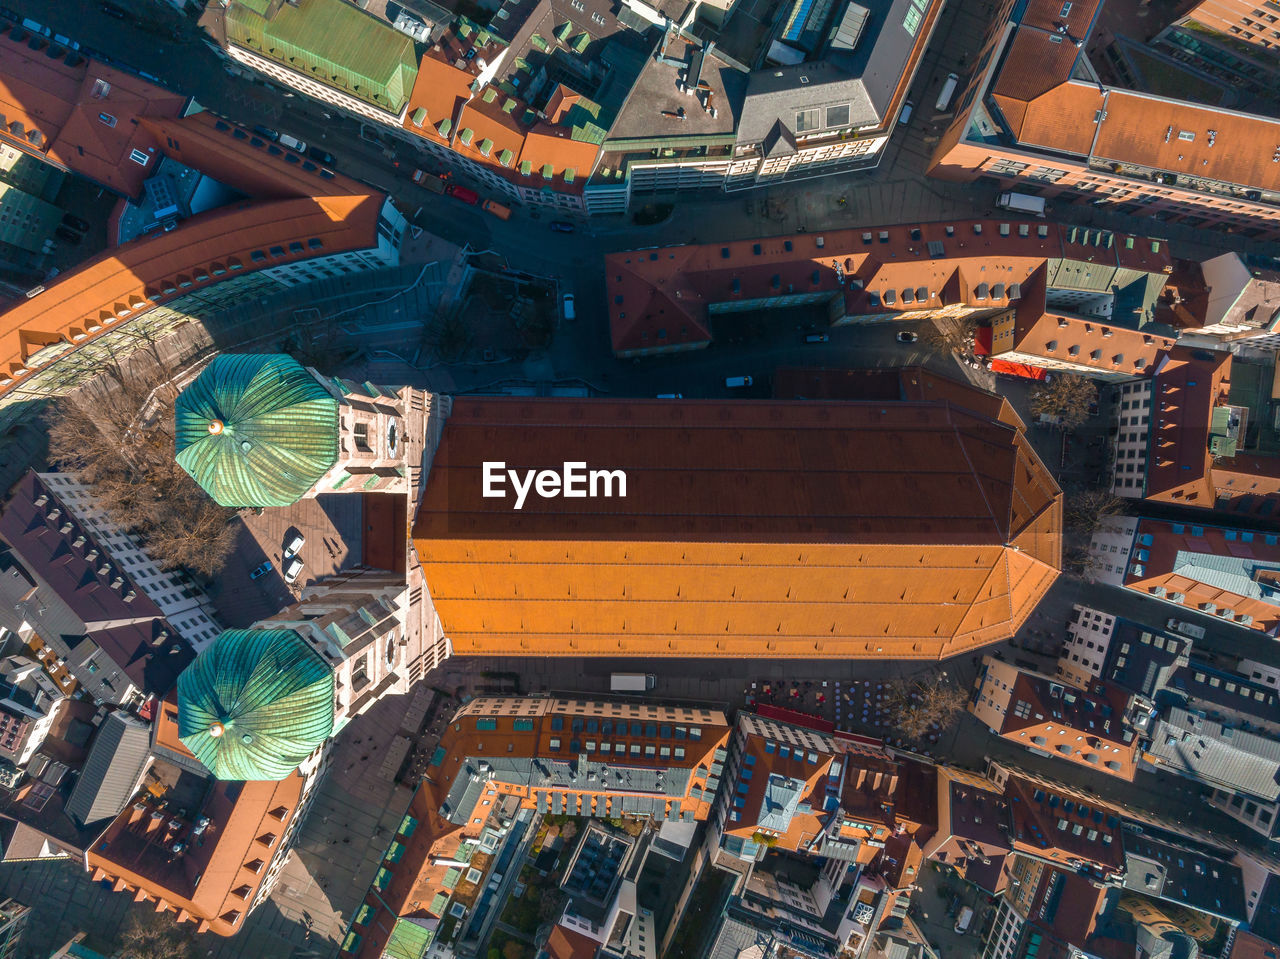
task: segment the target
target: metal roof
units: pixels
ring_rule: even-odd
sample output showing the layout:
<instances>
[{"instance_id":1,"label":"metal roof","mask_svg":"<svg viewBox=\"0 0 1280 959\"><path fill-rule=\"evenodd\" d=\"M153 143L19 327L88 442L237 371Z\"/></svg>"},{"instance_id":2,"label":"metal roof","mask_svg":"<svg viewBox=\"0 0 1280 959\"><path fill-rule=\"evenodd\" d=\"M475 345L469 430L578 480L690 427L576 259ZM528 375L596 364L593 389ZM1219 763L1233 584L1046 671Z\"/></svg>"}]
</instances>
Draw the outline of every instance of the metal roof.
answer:
<instances>
[{"instance_id":1,"label":"metal roof","mask_svg":"<svg viewBox=\"0 0 1280 959\"><path fill-rule=\"evenodd\" d=\"M1280 742L1272 737L1226 726L1212 719L1203 718L1180 707L1174 707L1154 727L1149 752L1170 768L1183 770L1187 775L1271 801L1280 798Z\"/></svg>"},{"instance_id":2,"label":"metal roof","mask_svg":"<svg viewBox=\"0 0 1280 959\"><path fill-rule=\"evenodd\" d=\"M218 356L177 399L175 412L177 461L219 504L230 507L290 505L305 495L336 461L338 449L338 401L296 361L285 355L222 355Z\"/></svg>"},{"instance_id":3,"label":"metal roof","mask_svg":"<svg viewBox=\"0 0 1280 959\"><path fill-rule=\"evenodd\" d=\"M179 736L184 745L220 780L279 780L288 777L309 754L326 740L333 730L335 682L331 668L295 631L288 629L228 630L206 648L178 679Z\"/></svg>"},{"instance_id":4,"label":"metal roof","mask_svg":"<svg viewBox=\"0 0 1280 959\"><path fill-rule=\"evenodd\" d=\"M412 39L342 0L301 0L280 5L274 16L267 20L263 3L237 0L224 12L227 40L358 99L398 115L407 101L418 71Z\"/></svg>"},{"instance_id":5,"label":"metal roof","mask_svg":"<svg viewBox=\"0 0 1280 959\"><path fill-rule=\"evenodd\" d=\"M136 792L149 759L150 731L147 725L122 712L113 712L104 720L65 808L66 813L82 826L117 816Z\"/></svg>"},{"instance_id":6,"label":"metal roof","mask_svg":"<svg viewBox=\"0 0 1280 959\"><path fill-rule=\"evenodd\" d=\"M422 959L434 938L434 930L428 929L419 923L422 921L410 918L401 918L396 921L388 941L382 952L382 956L388 959Z\"/></svg>"}]
</instances>

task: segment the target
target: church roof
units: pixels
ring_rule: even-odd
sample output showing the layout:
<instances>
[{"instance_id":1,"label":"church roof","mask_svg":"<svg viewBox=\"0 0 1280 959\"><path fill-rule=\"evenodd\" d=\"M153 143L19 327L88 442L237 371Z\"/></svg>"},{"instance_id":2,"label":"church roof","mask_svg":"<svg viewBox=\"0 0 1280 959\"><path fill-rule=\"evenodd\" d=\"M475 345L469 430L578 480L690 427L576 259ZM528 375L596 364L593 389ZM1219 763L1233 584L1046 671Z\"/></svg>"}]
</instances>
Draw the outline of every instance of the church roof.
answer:
<instances>
[{"instance_id":1,"label":"church roof","mask_svg":"<svg viewBox=\"0 0 1280 959\"><path fill-rule=\"evenodd\" d=\"M220 780L281 780L288 776L317 747L325 741L333 730L335 681L329 665L292 629L228 630L200 654L178 679L178 720L180 741Z\"/></svg>"},{"instance_id":2,"label":"church roof","mask_svg":"<svg viewBox=\"0 0 1280 959\"><path fill-rule=\"evenodd\" d=\"M290 505L305 495L336 461L338 436L337 400L295 360L285 355L219 355L179 397L176 404L176 460L219 504L230 507Z\"/></svg>"}]
</instances>

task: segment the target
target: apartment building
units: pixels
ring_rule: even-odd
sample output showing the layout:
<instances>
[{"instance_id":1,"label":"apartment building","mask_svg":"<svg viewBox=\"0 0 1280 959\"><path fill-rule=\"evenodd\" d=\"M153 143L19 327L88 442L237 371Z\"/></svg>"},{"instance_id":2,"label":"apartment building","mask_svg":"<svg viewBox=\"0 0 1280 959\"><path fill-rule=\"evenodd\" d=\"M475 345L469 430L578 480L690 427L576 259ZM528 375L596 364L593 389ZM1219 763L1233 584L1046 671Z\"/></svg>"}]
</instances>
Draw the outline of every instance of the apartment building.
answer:
<instances>
[{"instance_id":1,"label":"apartment building","mask_svg":"<svg viewBox=\"0 0 1280 959\"><path fill-rule=\"evenodd\" d=\"M1118 495L1263 518L1271 516L1280 500L1280 435L1273 421L1280 402L1275 389L1275 359L1271 352L1237 356L1225 351L1179 346L1162 358L1152 379L1122 385L1117 399L1112 491Z\"/></svg>"},{"instance_id":2,"label":"apartment building","mask_svg":"<svg viewBox=\"0 0 1280 959\"><path fill-rule=\"evenodd\" d=\"M1151 704L1116 684L1096 679L1082 687L1069 686L1041 674L1025 670L988 655L983 657L982 666L969 711L994 734L1040 755L1062 759L1132 782L1137 769L1140 741L1147 731L1153 710Z\"/></svg>"},{"instance_id":3,"label":"apartment building","mask_svg":"<svg viewBox=\"0 0 1280 959\"><path fill-rule=\"evenodd\" d=\"M120 568L127 570L133 582L156 604L177 633L197 652L209 644L222 629L212 604L203 587L182 570L162 570L132 534L124 530L94 504L92 492L75 475L66 473L39 473L39 478L51 495L65 511L91 533L106 555Z\"/></svg>"},{"instance_id":4,"label":"apartment building","mask_svg":"<svg viewBox=\"0 0 1280 959\"><path fill-rule=\"evenodd\" d=\"M1077 955L1072 947L1077 946L1087 953L1101 952L1101 943L1093 943L1109 894L1107 886L1031 857L1016 855L1010 861L1010 885L998 901L995 919L982 951L982 959L1029 959L1044 953L1055 955Z\"/></svg>"},{"instance_id":5,"label":"apartment building","mask_svg":"<svg viewBox=\"0 0 1280 959\"><path fill-rule=\"evenodd\" d=\"M730 730L722 713L714 710L652 706L647 704L553 699L481 697L462 707L451 722L342 946L341 955L380 956L390 940L433 918L454 917L454 939L463 942L484 916L475 906L500 846L496 828L507 831L519 841L533 812L664 821L698 822L707 819L718 784ZM614 941L617 916L602 941Z\"/></svg>"},{"instance_id":6,"label":"apartment building","mask_svg":"<svg viewBox=\"0 0 1280 959\"><path fill-rule=\"evenodd\" d=\"M18 954L18 949L21 944L23 933L29 921L31 911L29 906L11 898L6 898L0 905L0 959L14 959Z\"/></svg>"},{"instance_id":7,"label":"apartment building","mask_svg":"<svg viewBox=\"0 0 1280 959\"><path fill-rule=\"evenodd\" d=\"M159 344L179 326L299 283L397 264L406 221L389 199L311 162L290 163L284 152L247 131L202 112L179 119L141 117L136 127L148 129L158 143L156 149L255 199L215 209L170 231L160 231L97 256L50 281L0 315L0 436L32 429L29 406L72 391L144 343ZM166 360L179 361L169 348L157 347Z\"/></svg>"},{"instance_id":8,"label":"apartment building","mask_svg":"<svg viewBox=\"0 0 1280 959\"><path fill-rule=\"evenodd\" d=\"M1226 253L1200 263L1184 262L1177 264L1166 291L1174 320L1186 330L1216 337L1229 344L1274 350L1280 347L1280 266L1274 260L1254 255Z\"/></svg>"},{"instance_id":9,"label":"apartment building","mask_svg":"<svg viewBox=\"0 0 1280 959\"><path fill-rule=\"evenodd\" d=\"M1218 104L1204 105L1102 81L1087 48L1095 32L1102 0L1076 0L1068 7L1057 0L1006 1L995 6L990 25L951 122L930 159L929 175L968 183L986 177L1011 188L1069 201L1081 197L1128 212L1198 227L1229 229L1254 237L1273 237L1280 233L1280 135L1280 120L1237 111Z\"/></svg>"},{"instance_id":10,"label":"apartment building","mask_svg":"<svg viewBox=\"0 0 1280 959\"><path fill-rule=\"evenodd\" d=\"M57 688L70 697L74 692L93 701L115 705L138 704L149 695L165 693L193 655L159 608L134 582L128 569L119 565L99 545L93 533L65 511L36 473L30 471L17 485L0 518L0 597L0 626L17 635Z\"/></svg>"},{"instance_id":11,"label":"apartment building","mask_svg":"<svg viewBox=\"0 0 1280 959\"><path fill-rule=\"evenodd\" d=\"M1115 525L1117 532L1095 534L1091 550L1096 579L1135 590L1176 606L1189 608L1230 623L1273 635L1280 627L1280 611L1274 587L1280 564L1280 538L1273 534L1233 528L1127 517ZM1107 539L1129 552L1113 556L1105 553ZM1105 560L1107 573L1097 573Z\"/></svg>"},{"instance_id":12,"label":"apartment building","mask_svg":"<svg viewBox=\"0 0 1280 959\"><path fill-rule=\"evenodd\" d=\"M1114 615L1074 603L1071 618L1067 627L1067 637L1056 668L1057 677L1070 685L1083 687L1102 677L1104 664L1116 624Z\"/></svg>"},{"instance_id":13,"label":"apartment building","mask_svg":"<svg viewBox=\"0 0 1280 959\"><path fill-rule=\"evenodd\" d=\"M991 355L1002 360L1118 381L1151 372L1161 352L1173 346L1176 331L1155 319L1156 299L1173 264L1166 244L1152 240L1042 222L992 219L903 225L615 253L605 257L612 346L619 358L703 348L712 341L711 320L735 312L822 305L832 325L937 317L988 320L992 328Z\"/></svg>"},{"instance_id":14,"label":"apartment building","mask_svg":"<svg viewBox=\"0 0 1280 959\"><path fill-rule=\"evenodd\" d=\"M159 144L152 130L132 121L145 117L176 118L187 108L189 99L87 56L54 37L46 36L6 19L0 22L0 110L0 143L6 149L52 168L85 177L122 196L138 197L159 156Z\"/></svg>"},{"instance_id":15,"label":"apartment building","mask_svg":"<svg viewBox=\"0 0 1280 959\"><path fill-rule=\"evenodd\" d=\"M1251 0L1197 0L1189 5L1178 5L1176 18L1156 35L1153 42L1176 58L1191 63L1200 71L1233 87L1264 97L1273 93L1275 69L1280 63L1280 10L1272 0L1256 3Z\"/></svg>"},{"instance_id":16,"label":"apartment building","mask_svg":"<svg viewBox=\"0 0 1280 959\"><path fill-rule=\"evenodd\" d=\"M455 654L811 657L936 659L1007 637L1024 620L1057 575L1060 550L1060 493L1017 427L944 402L768 403L740 404L499 399L455 397L412 532L428 587ZM625 496L529 498L517 512L513 496L482 496L482 464L497 458L512 464L584 463L625 474ZM734 478L730 484L706 482L707 470ZM995 489L978 475L1005 477ZM824 516L814 519L813 502L826 503Z\"/></svg>"},{"instance_id":17,"label":"apartment building","mask_svg":"<svg viewBox=\"0 0 1280 959\"><path fill-rule=\"evenodd\" d=\"M0 756L20 769L25 767L43 743L67 700L67 696L45 672L39 662L20 656L6 656L0 663Z\"/></svg>"}]
</instances>

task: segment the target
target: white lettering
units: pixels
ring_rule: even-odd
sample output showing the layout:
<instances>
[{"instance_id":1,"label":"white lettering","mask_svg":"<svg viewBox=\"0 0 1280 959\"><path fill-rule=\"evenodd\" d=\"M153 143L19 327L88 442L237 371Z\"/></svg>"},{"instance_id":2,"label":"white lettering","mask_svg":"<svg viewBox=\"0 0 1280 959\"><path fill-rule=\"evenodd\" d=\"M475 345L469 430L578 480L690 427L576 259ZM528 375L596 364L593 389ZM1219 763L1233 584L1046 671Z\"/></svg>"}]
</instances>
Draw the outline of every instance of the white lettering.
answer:
<instances>
[{"instance_id":1,"label":"white lettering","mask_svg":"<svg viewBox=\"0 0 1280 959\"><path fill-rule=\"evenodd\" d=\"M482 497L487 498L504 498L506 493L497 487L505 481L505 462L498 462L484 461L483 466L483 486Z\"/></svg>"},{"instance_id":2,"label":"white lettering","mask_svg":"<svg viewBox=\"0 0 1280 959\"><path fill-rule=\"evenodd\" d=\"M588 494L586 484L586 463L579 461L563 463L563 491L562 495L566 498L586 498Z\"/></svg>"},{"instance_id":3,"label":"white lettering","mask_svg":"<svg viewBox=\"0 0 1280 959\"><path fill-rule=\"evenodd\" d=\"M508 470L507 472L511 479L513 487L517 493L517 497L514 509L521 510L525 500L530 489L534 482L536 470L527 470L525 476L525 482L521 484L519 476L515 470Z\"/></svg>"},{"instance_id":4,"label":"white lettering","mask_svg":"<svg viewBox=\"0 0 1280 959\"><path fill-rule=\"evenodd\" d=\"M595 498L601 496L608 498L614 497L613 484L617 482L619 491L616 495L621 498L626 498L626 473L621 470L608 471L604 470L592 470L590 474L590 497ZM603 492L597 493L597 481L603 484Z\"/></svg>"},{"instance_id":5,"label":"white lettering","mask_svg":"<svg viewBox=\"0 0 1280 959\"><path fill-rule=\"evenodd\" d=\"M513 509L521 511L531 490L543 499L552 499L562 496L566 498L627 498L627 476L623 470L588 470L585 461L563 462L561 471L549 470L521 470L507 469L504 461L486 461L482 463L483 470L482 497L487 498L507 498L506 483L509 479L515 494Z\"/></svg>"},{"instance_id":6,"label":"white lettering","mask_svg":"<svg viewBox=\"0 0 1280 959\"><path fill-rule=\"evenodd\" d=\"M551 470L543 470L538 473L536 480L536 489L539 496L545 499L553 498L559 494L561 486L561 476Z\"/></svg>"}]
</instances>

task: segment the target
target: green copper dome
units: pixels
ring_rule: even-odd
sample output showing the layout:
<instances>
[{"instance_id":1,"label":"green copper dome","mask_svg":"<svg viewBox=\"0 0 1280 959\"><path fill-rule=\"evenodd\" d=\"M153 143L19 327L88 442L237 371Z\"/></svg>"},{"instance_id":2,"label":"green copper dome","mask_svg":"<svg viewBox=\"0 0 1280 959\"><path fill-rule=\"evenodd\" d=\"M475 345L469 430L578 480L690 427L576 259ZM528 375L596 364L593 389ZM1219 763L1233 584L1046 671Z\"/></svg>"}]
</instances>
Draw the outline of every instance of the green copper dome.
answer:
<instances>
[{"instance_id":1,"label":"green copper dome","mask_svg":"<svg viewBox=\"0 0 1280 959\"><path fill-rule=\"evenodd\" d=\"M294 630L288 629L226 630L178 676L179 735L182 742L219 780L279 780L288 776L333 731L335 683L331 667Z\"/></svg>"},{"instance_id":2,"label":"green copper dome","mask_svg":"<svg viewBox=\"0 0 1280 959\"><path fill-rule=\"evenodd\" d=\"M338 450L338 401L297 362L285 355L219 355L178 397L175 410L177 462L221 505L231 507L287 506L302 498L335 463Z\"/></svg>"}]
</instances>

